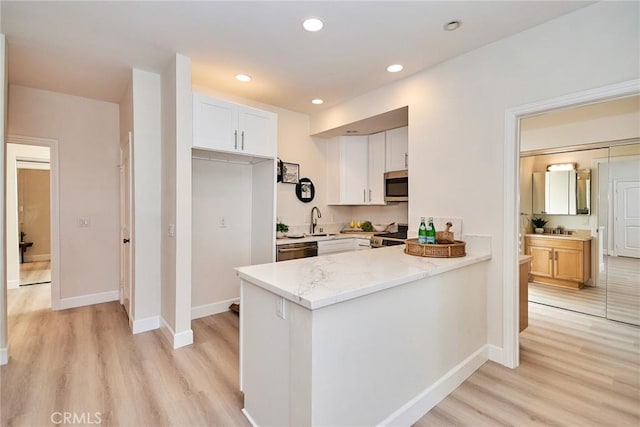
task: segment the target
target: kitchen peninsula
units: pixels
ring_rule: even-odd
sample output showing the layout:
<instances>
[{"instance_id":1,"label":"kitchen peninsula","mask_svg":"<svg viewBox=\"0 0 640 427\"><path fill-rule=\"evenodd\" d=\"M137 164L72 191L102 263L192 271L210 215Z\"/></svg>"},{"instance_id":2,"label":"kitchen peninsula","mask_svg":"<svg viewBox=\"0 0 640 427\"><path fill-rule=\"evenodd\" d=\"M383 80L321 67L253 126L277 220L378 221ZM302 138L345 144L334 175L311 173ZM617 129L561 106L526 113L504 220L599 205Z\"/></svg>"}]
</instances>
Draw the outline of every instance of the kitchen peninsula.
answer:
<instances>
[{"instance_id":1,"label":"kitchen peninsula","mask_svg":"<svg viewBox=\"0 0 640 427\"><path fill-rule=\"evenodd\" d=\"M241 375L240 386L245 396L243 413L257 426L412 424L488 359L486 324L487 261L491 258L490 236L465 236L468 254L464 257L447 259L417 257L404 254L403 245L237 268L241 280L240 363Z\"/></svg>"}]
</instances>

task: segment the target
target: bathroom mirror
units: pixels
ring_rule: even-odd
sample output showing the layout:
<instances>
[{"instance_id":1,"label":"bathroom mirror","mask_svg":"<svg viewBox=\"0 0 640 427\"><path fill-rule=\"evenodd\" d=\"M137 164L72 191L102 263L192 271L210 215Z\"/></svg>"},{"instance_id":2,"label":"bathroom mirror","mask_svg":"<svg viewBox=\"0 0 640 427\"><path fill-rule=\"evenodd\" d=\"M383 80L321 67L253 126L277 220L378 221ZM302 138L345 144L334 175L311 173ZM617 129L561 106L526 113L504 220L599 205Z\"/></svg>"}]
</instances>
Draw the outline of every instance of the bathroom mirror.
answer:
<instances>
[{"instance_id":1,"label":"bathroom mirror","mask_svg":"<svg viewBox=\"0 0 640 427\"><path fill-rule=\"evenodd\" d=\"M533 197L532 204L534 214L565 215L590 215L590 198L591 185L590 183L591 173L589 169L575 171L556 171L534 172L532 182L533 187L532 192Z\"/></svg>"}]
</instances>

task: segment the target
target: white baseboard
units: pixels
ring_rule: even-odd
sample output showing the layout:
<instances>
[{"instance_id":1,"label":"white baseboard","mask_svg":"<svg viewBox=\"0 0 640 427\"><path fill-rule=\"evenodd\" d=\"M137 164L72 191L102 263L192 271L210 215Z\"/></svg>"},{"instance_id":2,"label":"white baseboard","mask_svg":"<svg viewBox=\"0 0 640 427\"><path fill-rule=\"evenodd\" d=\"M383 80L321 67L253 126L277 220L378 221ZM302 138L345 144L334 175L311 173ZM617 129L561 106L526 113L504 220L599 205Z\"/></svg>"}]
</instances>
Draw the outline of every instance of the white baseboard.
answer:
<instances>
[{"instance_id":1,"label":"white baseboard","mask_svg":"<svg viewBox=\"0 0 640 427\"><path fill-rule=\"evenodd\" d=\"M119 301L119 291L111 291L99 293L67 298L60 299L59 309L66 309L90 305L114 301Z\"/></svg>"},{"instance_id":2,"label":"white baseboard","mask_svg":"<svg viewBox=\"0 0 640 427\"><path fill-rule=\"evenodd\" d=\"M235 302L239 302L239 298L231 299L209 304L192 307L191 312L191 318L196 319L225 312L229 310L230 305Z\"/></svg>"},{"instance_id":3,"label":"white baseboard","mask_svg":"<svg viewBox=\"0 0 640 427\"><path fill-rule=\"evenodd\" d=\"M18 289L19 287L19 279L15 279L17 280L7 280L7 289Z\"/></svg>"},{"instance_id":4,"label":"white baseboard","mask_svg":"<svg viewBox=\"0 0 640 427\"><path fill-rule=\"evenodd\" d=\"M412 425L434 407L461 384L488 360L489 350L488 345L485 345L472 354L448 372L437 381L393 413L379 424L380 426Z\"/></svg>"},{"instance_id":5,"label":"white baseboard","mask_svg":"<svg viewBox=\"0 0 640 427\"><path fill-rule=\"evenodd\" d=\"M152 330L159 329L160 327L160 316L154 316L150 317L141 319L133 320L131 327L133 334L136 334Z\"/></svg>"},{"instance_id":6,"label":"white baseboard","mask_svg":"<svg viewBox=\"0 0 640 427\"><path fill-rule=\"evenodd\" d=\"M174 349L180 348L189 345L193 344L193 332L191 329L176 334L169 324L168 324L164 318L160 317L160 322L161 324L160 329Z\"/></svg>"},{"instance_id":7,"label":"white baseboard","mask_svg":"<svg viewBox=\"0 0 640 427\"><path fill-rule=\"evenodd\" d=\"M0 365L4 365L8 363L8 353L9 355L8 347L3 347L5 348L0 348Z\"/></svg>"},{"instance_id":8,"label":"white baseboard","mask_svg":"<svg viewBox=\"0 0 640 427\"><path fill-rule=\"evenodd\" d=\"M488 348L488 352L489 360L490 360L499 364L504 365L506 366L506 362L504 354L504 350L503 348L488 344L487 346Z\"/></svg>"},{"instance_id":9,"label":"white baseboard","mask_svg":"<svg viewBox=\"0 0 640 427\"><path fill-rule=\"evenodd\" d=\"M256 427L257 427L257 425L251 416L246 410L244 407L241 411L243 414L247 419L251 425L251 426Z\"/></svg>"},{"instance_id":10,"label":"white baseboard","mask_svg":"<svg viewBox=\"0 0 640 427\"><path fill-rule=\"evenodd\" d=\"M25 262L34 262L45 261L49 261L51 260L51 256L50 254L30 255L25 254L24 259Z\"/></svg>"}]
</instances>

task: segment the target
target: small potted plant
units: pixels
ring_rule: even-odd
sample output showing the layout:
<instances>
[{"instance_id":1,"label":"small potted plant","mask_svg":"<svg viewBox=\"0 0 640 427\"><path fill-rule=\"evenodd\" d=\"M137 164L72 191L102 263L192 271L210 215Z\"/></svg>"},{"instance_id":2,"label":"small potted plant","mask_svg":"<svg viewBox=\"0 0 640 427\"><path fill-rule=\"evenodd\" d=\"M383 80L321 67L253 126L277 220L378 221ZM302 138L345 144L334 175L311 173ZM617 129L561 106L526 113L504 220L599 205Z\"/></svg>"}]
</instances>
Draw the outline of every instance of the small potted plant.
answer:
<instances>
[{"instance_id":1,"label":"small potted plant","mask_svg":"<svg viewBox=\"0 0 640 427\"><path fill-rule=\"evenodd\" d=\"M535 217L531 219L531 223L533 224L534 228L534 232L538 234L542 234L544 233L544 229L543 227L549 222L545 219L540 217Z\"/></svg>"},{"instance_id":2,"label":"small potted plant","mask_svg":"<svg viewBox=\"0 0 640 427\"><path fill-rule=\"evenodd\" d=\"M278 221L276 225L276 237L279 238L283 238L285 237L285 233L288 232L289 228L287 225L279 221Z\"/></svg>"}]
</instances>

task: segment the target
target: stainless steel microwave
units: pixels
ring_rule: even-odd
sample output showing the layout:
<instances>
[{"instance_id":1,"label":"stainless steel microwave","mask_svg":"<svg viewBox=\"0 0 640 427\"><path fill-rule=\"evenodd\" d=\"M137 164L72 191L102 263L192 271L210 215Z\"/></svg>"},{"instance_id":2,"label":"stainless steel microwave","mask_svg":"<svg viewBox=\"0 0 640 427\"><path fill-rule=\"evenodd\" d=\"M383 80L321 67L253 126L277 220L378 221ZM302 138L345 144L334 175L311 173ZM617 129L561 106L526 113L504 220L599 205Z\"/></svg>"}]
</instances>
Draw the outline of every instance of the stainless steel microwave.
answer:
<instances>
[{"instance_id":1,"label":"stainless steel microwave","mask_svg":"<svg viewBox=\"0 0 640 427\"><path fill-rule=\"evenodd\" d=\"M385 201L394 202L401 202L408 201L408 170L398 171L388 172L384 174Z\"/></svg>"}]
</instances>

